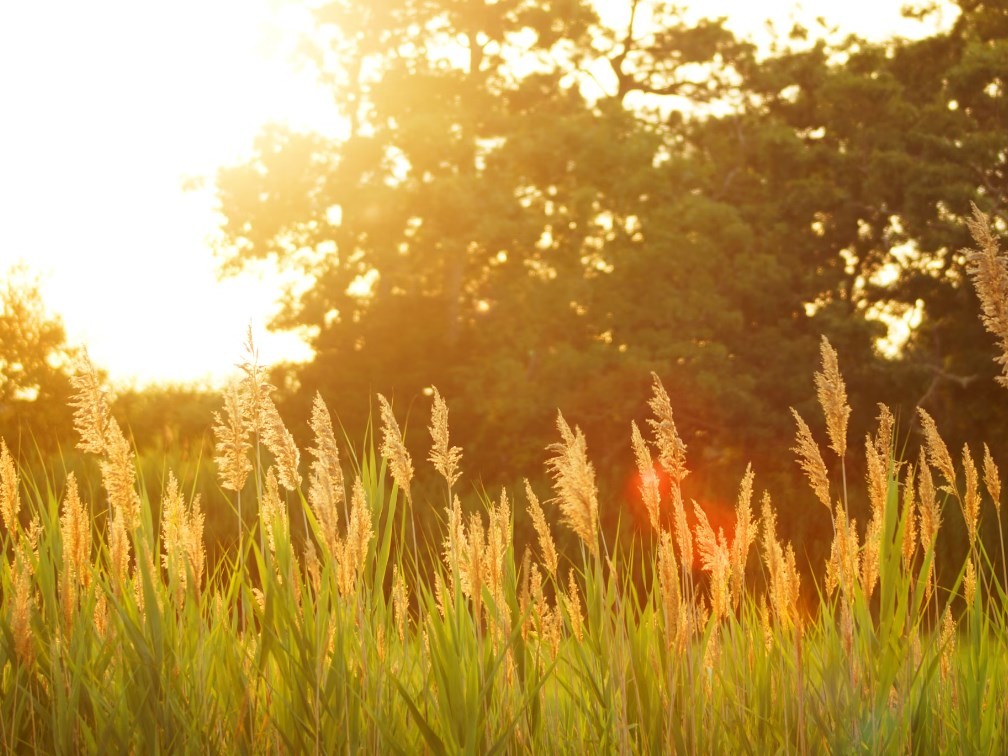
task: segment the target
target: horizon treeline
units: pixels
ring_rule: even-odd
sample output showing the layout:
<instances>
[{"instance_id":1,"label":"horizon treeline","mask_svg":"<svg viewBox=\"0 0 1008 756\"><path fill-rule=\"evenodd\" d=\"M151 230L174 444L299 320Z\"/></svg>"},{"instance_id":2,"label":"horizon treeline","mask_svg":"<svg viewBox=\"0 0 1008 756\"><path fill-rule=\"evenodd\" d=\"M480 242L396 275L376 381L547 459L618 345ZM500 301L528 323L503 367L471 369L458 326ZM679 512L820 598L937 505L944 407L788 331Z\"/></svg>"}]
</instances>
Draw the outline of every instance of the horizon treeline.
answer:
<instances>
[{"instance_id":1,"label":"horizon treeline","mask_svg":"<svg viewBox=\"0 0 1008 756\"><path fill-rule=\"evenodd\" d=\"M953 448L985 441L1002 464L1008 451L1008 418L965 265L971 202L1003 233L1008 199L1005 74L1008 69L1008 9L994 3L958 0L951 24L921 39L873 42L797 26L764 51L730 33L723 19L692 21L670 4L631 0L621 26L609 26L586 0L483 2L385 0L320 6L302 47L302 61L327 84L346 124L338 137L268 126L247 163L222 168L214 179L222 218L221 275L264 262L301 276L274 325L305 333L316 354L306 365L279 365L270 373L276 401L300 443L306 438L312 398L320 391L350 439L359 439L376 412L366 399L380 393L394 400L415 457L426 441L409 419L424 416L435 384L452 407L454 435L487 491L539 469L557 407L584 431L606 496L634 499L630 420L641 423L653 372L667 387L693 467L683 493L703 503L732 502L737 482L750 462L780 503L782 531L812 553L832 536L786 515L808 505L794 458L789 407L813 419L817 393L807 373L825 335L842 357L852 406L851 439L865 438L879 400L894 410L897 439L911 459L921 439L917 408L926 409ZM208 463L209 407L220 408L219 398L186 389L128 392L113 408L141 451L183 448L186 460ZM0 431L47 452L70 437L68 415L41 417L41 408L63 407L67 384L33 393L18 383L17 320L6 306L0 324ZM887 317L913 325L896 353L882 349ZM866 470L848 469L852 504L867 512ZM58 372L67 360L42 360ZM44 349L70 353L50 339Z\"/></svg>"}]
</instances>

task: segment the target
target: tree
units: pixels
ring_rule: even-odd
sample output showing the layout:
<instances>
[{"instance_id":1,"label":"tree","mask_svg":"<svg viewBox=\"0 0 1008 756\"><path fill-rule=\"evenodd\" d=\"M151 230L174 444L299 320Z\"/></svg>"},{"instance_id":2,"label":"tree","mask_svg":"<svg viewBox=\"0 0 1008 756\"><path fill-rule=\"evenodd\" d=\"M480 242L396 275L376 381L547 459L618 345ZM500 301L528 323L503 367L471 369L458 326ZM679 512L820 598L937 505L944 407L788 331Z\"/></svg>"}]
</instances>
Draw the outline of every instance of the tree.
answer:
<instances>
[{"instance_id":1,"label":"tree","mask_svg":"<svg viewBox=\"0 0 1008 756\"><path fill-rule=\"evenodd\" d=\"M59 318L49 314L43 303L38 280L31 277L22 265L9 271L0 290L0 434L13 449L19 447L29 452L36 444L42 449L52 449L72 431L70 410L67 403L71 393L69 380L70 362L75 350L67 344L65 330Z\"/></svg>"},{"instance_id":2,"label":"tree","mask_svg":"<svg viewBox=\"0 0 1008 756\"><path fill-rule=\"evenodd\" d=\"M636 3L624 33L602 25L588 2L399 2L329 4L319 11L313 58L344 110L348 134L337 141L271 128L261 135L253 162L219 172L217 183L230 251L225 264L232 268L269 256L308 275L314 283L304 296L292 298L277 325L310 328L318 358L299 375L300 383L330 389L344 422L359 428L361 396L381 388L409 401L434 382L453 400L453 418L502 473L517 474L548 437L555 406L573 407L591 424L597 402L588 398L597 388L627 385L626 356L609 341L598 284L613 269L609 251L617 237L631 236L637 206L650 185L663 139L652 118L639 116L624 104L635 96L691 98L706 104L727 92L715 79L685 75L703 63L723 76L752 49L736 43L720 22L690 27L663 4ZM611 71L608 91L600 91L588 71L599 62ZM646 6L661 30L641 33L634 14ZM634 365L635 403L646 388L649 363ZM623 405L604 412L608 428ZM587 98L579 84L594 88Z\"/></svg>"}]
</instances>

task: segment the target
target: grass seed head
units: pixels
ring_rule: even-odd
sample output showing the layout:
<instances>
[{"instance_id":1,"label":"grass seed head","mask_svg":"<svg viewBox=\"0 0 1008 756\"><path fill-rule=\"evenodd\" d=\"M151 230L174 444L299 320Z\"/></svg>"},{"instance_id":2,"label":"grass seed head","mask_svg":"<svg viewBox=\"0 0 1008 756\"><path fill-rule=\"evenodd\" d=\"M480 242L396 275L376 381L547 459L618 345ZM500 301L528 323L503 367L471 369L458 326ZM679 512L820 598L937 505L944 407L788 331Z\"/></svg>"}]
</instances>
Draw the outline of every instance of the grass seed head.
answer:
<instances>
[{"instance_id":1,"label":"grass seed head","mask_svg":"<svg viewBox=\"0 0 1008 756\"><path fill-rule=\"evenodd\" d=\"M106 393L103 389L97 372L88 355L87 350L83 349L75 359L70 380L75 392L70 404L74 409L74 426L80 437L78 448L85 453L104 454L107 438L108 427L111 420L111 407Z\"/></svg>"},{"instance_id":2,"label":"grass seed head","mask_svg":"<svg viewBox=\"0 0 1008 756\"><path fill-rule=\"evenodd\" d=\"M539 501L531 487L527 478L524 482L526 495L528 502L528 511L531 517L537 536L543 562L549 574L555 577L557 573L558 563L558 556L553 538Z\"/></svg>"},{"instance_id":3,"label":"grass seed head","mask_svg":"<svg viewBox=\"0 0 1008 756\"><path fill-rule=\"evenodd\" d=\"M917 538L917 514L915 480L915 468L909 464L906 472L903 489L903 508L904 530L901 552L904 570L909 572L916 552Z\"/></svg>"},{"instance_id":4,"label":"grass seed head","mask_svg":"<svg viewBox=\"0 0 1008 756\"><path fill-rule=\"evenodd\" d=\"M640 479L639 489L652 527L656 532L660 532L660 522L659 518L660 506L660 494L658 477L654 467L650 451L641 434L636 422L632 421L631 426L631 441Z\"/></svg>"},{"instance_id":5,"label":"grass seed head","mask_svg":"<svg viewBox=\"0 0 1008 756\"><path fill-rule=\"evenodd\" d=\"M941 523L941 515L932 478L930 467L926 460L924 449L920 450L918 469L919 517L919 539L922 550L925 554L933 553L937 534ZM935 576L934 559L929 565L925 599L929 599L934 588Z\"/></svg>"},{"instance_id":6,"label":"grass seed head","mask_svg":"<svg viewBox=\"0 0 1008 756\"><path fill-rule=\"evenodd\" d=\"M579 642L583 642L583 620L581 603L578 588L573 569L568 571L568 587L566 595L567 606L571 624L571 629L573 637Z\"/></svg>"},{"instance_id":7,"label":"grass seed head","mask_svg":"<svg viewBox=\"0 0 1008 756\"><path fill-rule=\"evenodd\" d=\"M448 413L447 405L435 386L433 392L433 404L429 429L433 443L429 458L435 468L445 479L450 490L458 479L461 473L459 468L462 452L459 447L450 447L449 442Z\"/></svg>"},{"instance_id":8,"label":"grass seed head","mask_svg":"<svg viewBox=\"0 0 1008 756\"><path fill-rule=\"evenodd\" d=\"M103 484L107 493L110 506L113 510L123 510L126 527L129 532L133 532L140 523L140 498L136 488L135 454L131 446L121 431L117 421L113 418L108 427L105 457L100 464Z\"/></svg>"},{"instance_id":9,"label":"grass seed head","mask_svg":"<svg viewBox=\"0 0 1008 756\"><path fill-rule=\"evenodd\" d=\"M224 416L217 412L212 413L215 421L213 430L216 441L215 446L216 455L214 459L217 466L220 483L223 488L237 492L241 491L249 474L253 468L248 456L251 446L247 439L250 428L248 419L244 413L244 408L237 383L230 383L224 392Z\"/></svg>"},{"instance_id":10,"label":"grass seed head","mask_svg":"<svg viewBox=\"0 0 1008 756\"><path fill-rule=\"evenodd\" d=\"M301 482L301 477L298 471L300 460L300 453L291 434L284 424L274 402L268 396L263 399L262 412L263 434L262 439L264 444L274 456L276 466L278 482L289 491L295 491L299 489Z\"/></svg>"},{"instance_id":11,"label":"grass seed head","mask_svg":"<svg viewBox=\"0 0 1008 756\"><path fill-rule=\"evenodd\" d=\"M697 520L696 539L697 549L700 556L702 569L709 574L711 613L715 619L719 619L727 614L730 602L729 589L730 568L731 570L729 551L723 532L715 534L703 509L694 501L694 512Z\"/></svg>"},{"instance_id":12,"label":"grass seed head","mask_svg":"<svg viewBox=\"0 0 1008 756\"><path fill-rule=\"evenodd\" d=\"M929 463L941 472L945 480L950 493L956 494L956 475L952 459L947 447L941 437L934 420L923 408L918 407L918 414L921 421Z\"/></svg>"},{"instance_id":13,"label":"grass seed head","mask_svg":"<svg viewBox=\"0 0 1008 756\"><path fill-rule=\"evenodd\" d=\"M648 421L653 431L655 445L659 453L659 462L675 484L680 484L689 472L686 466L686 446L679 435L675 425L670 401L667 393L657 373L652 373L653 385L653 394L648 403L655 417Z\"/></svg>"},{"instance_id":14,"label":"grass seed head","mask_svg":"<svg viewBox=\"0 0 1008 756\"><path fill-rule=\"evenodd\" d=\"M798 456L798 462L805 473L812 489L818 499L828 510L832 511L829 490L828 473L819 448L812 436L810 429L798 413L792 407L791 411L797 425L796 444L792 449Z\"/></svg>"},{"instance_id":15,"label":"grass seed head","mask_svg":"<svg viewBox=\"0 0 1008 756\"><path fill-rule=\"evenodd\" d=\"M980 494L978 473L972 458L968 445L964 445L962 455L962 462L965 479L965 493L961 500L964 517L966 524L971 549L975 548L979 524Z\"/></svg>"},{"instance_id":16,"label":"grass seed head","mask_svg":"<svg viewBox=\"0 0 1008 756\"><path fill-rule=\"evenodd\" d=\"M0 439L0 517L7 532L13 534L17 532L18 516L21 508L19 478L16 465L4 440Z\"/></svg>"},{"instance_id":17,"label":"grass seed head","mask_svg":"<svg viewBox=\"0 0 1008 756\"><path fill-rule=\"evenodd\" d=\"M831 447L840 458L844 457L846 446L847 423L851 410L847 403L847 395L844 381L839 370L837 353L824 335L821 341L821 353L822 369L814 375L818 400L823 410Z\"/></svg>"},{"instance_id":18,"label":"grass seed head","mask_svg":"<svg viewBox=\"0 0 1008 756\"><path fill-rule=\"evenodd\" d=\"M730 590L733 606L737 608L743 592L745 572L749 551L756 536L756 531L752 518L752 508L751 503L754 478L752 466L748 464L741 483L735 511L736 517L735 530L730 550L731 566L731 583Z\"/></svg>"},{"instance_id":19,"label":"grass seed head","mask_svg":"<svg viewBox=\"0 0 1008 756\"><path fill-rule=\"evenodd\" d=\"M678 644L679 631L680 607L682 596L679 574L679 569L677 564L671 536L666 530L661 532L657 555L657 567L663 603L662 608L667 645L670 649Z\"/></svg>"},{"instance_id":20,"label":"grass seed head","mask_svg":"<svg viewBox=\"0 0 1008 756\"><path fill-rule=\"evenodd\" d=\"M330 554L334 552L338 537L339 509L345 506L345 482L340 462L339 451L335 438L330 414L320 393L316 393L313 403L310 424L315 440L315 446L309 449L309 453L315 458L311 465L311 472L308 499L319 523L323 540Z\"/></svg>"},{"instance_id":21,"label":"grass seed head","mask_svg":"<svg viewBox=\"0 0 1008 756\"><path fill-rule=\"evenodd\" d=\"M563 441L549 446L554 455L548 462L548 467L552 474L557 495L556 500L566 523L582 540L593 555L598 556L598 504L594 468L587 458L586 440L580 428L572 430L558 411L557 426Z\"/></svg>"},{"instance_id":22,"label":"grass seed head","mask_svg":"<svg viewBox=\"0 0 1008 756\"><path fill-rule=\"evenodd\" d=\"M996 512L1000 515L1001 505L1000 499L1001 487L1001 483L998 469L990 453L989 449L985 442L984 447L983 474L985 486L995 505Z\"/></svg>"},{"instance_id":23,"label":"grass seed head","mask_svg":"<svg viewBox=\"0 0 1008 756\"><path fill-rule=\"evenodd\" d=\"M23 665L30 665L35 658L31 620L35 605L35 598L32 584L33 572L30 561L20 549L15 559L12 577L14 596L10 626L14 641L15 653Z\"/></svg>"},{"instance_id":24,"label":"grass seed head","mask_svg":"<svg viewBox=\"0 0 1008 756\"><path fill-rule=\"evenodd\" d=\"M414 471L410 454L406 448L391 406L385 397L379 392L378 396L382 426L382 437L381 454L389 463L393 478L400 489L404 492L408 503L412 503L410 487Z\"/></svg>"},{"instance_id":25,"label":"grass seed head","mask_svg":"<svg viewBox=\"0 0 1008 756\"><path fill-rule=\"evenodd\" d=\"M967 262L967 270L974 284L982 309L981 320L988 331L997 338L1001 352L994 360L1002 366L1002 375L995 379L1003 386L1008 387L1008 260L1000 252L998 242L992 232L987 218L976 205L971 203L974 217L966 222L979 250L964 250Z\"/></svg>"}]
</instances>

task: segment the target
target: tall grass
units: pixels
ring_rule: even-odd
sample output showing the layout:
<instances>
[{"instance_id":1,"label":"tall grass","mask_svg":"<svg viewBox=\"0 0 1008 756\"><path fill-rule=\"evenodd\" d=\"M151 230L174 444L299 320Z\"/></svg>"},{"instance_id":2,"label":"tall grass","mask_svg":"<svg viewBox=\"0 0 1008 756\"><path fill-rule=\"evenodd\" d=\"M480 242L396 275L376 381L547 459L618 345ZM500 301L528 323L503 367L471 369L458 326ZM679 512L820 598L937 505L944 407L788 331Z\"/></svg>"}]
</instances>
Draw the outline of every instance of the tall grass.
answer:
<instances>
[{"instance_id":1,"label":"tall grass","mask_svg":"<svg viewBox=\"0 0 1008 756\"><path fill-rule=\"evenodd\" d=\"M893 415L882 406L876 432L864 441L870 520L860 524L849 516L846 473L834 482L807 422L796 413L795 457L810 479L807 517L829 518L834 534L829 561L802 585L795 546L778 538L776 509L749 469L740 483L732 533L713 528L701 506L685 502L680 485L690 470L669 397L655 375L647 438L635 424L629 429L650 529L629 548L599 527L600 502L585 436L558 414L558 439L543 455L554 489L485 495L475 511L464 511L456 490L465 476L463 450L450 445L447 403L434 391L429 463L444 482L442 500L414 500L410 485L415 472L390 403L380 396L381 423L352 448L339 445L323 397L314 398L307 466L278 414L250 343L242 378L227 389L215 422L217 475L234 504L234 548L214 563L206 561L201 500L180 487L174 474L159 475L152 494L85 354L77 365L75 406L79 445L101 469L103 492L82 497L73 474L57 489L55 477L27 474L0 442L0 746L4 751L493 753L498 752L852 752L1006 751L1003 720L1008 710L1008 638L999 472L986 448L980 467L970 448L954 459L929 415L920 413L927 448L918 460L901 460ZM837 354L825 339L815 387L825 417L830 451L846 470L848 405ZM937 574L934 559L942 518L964 517L970 552L956 574ZM979 536L980 509L992 504L998 510L1000 553L989 554ZM559 555L542 500L578 538L574 558ZM414 511L434 506L442 517L436 542L418 540ZM515 520L527 517L537 542L515 544ZM672 482L664 499L656 482L656 463Z\"/></svg>"}]
</instances>

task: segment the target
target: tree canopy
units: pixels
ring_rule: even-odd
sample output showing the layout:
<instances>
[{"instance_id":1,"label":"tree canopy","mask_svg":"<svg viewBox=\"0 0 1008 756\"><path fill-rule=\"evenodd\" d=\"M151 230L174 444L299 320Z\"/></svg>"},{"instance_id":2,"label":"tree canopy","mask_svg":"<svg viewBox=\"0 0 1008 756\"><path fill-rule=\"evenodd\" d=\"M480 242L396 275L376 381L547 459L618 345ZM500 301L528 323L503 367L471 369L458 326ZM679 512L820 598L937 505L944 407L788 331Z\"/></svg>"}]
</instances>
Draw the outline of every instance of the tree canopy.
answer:
<instances>
[{"instance_id":1,"label":"tree canopy","mask_svg":"<svg viewBox=\"0 0 1008 756\"><path fill-rule=\"evenodd\" d=\"M70 394L69 371L73 348L68 344L61 320L47 311L42 299L38 280L31 277L24 267L16 267L8 271L0 288L0 435L12 445L18 443L29 451L37 445L41 449L55 448L70 422L70 411L67 405Z\"/></svg>"},{"instance_id":2,"label":"tree canopy","mask_svg":"<svg viewBox=\"0 0 1008 756\"><path fill-rule=\"evenodd\" d=\"M539 464L557 406L584 429L600 470L629 467L629 420L642 417L651 370L667 385L696 469L696 489L727 495L747 461L770 477L791 471L789 405L816 416L811 375L822 333L836 345L861 418L852 425L853 438L869 424L872 402L883 399L899 409L908 430L915 404L924 404L956 439L972 434L1003 442L1004 416L986 408L995 370L964 271L965 223L971 200L1003 222L1006 208L1004 72L1008 69L1008 11L996 3L960 0L955 24L920 40L795 40L766 55L728 31L723 19L690 21L670 3L632 0L618 26L609 25L586 0L474 2L470 0L344 0L321 5L304 53L341 110L346 128L335 137L272 126L261 133L250 162L221 169L216 182L225 236L224 271L264 258L301 273L308 284L289 296L275 326L306 330L317 355L291 379L323 393L350 430L362 427L369 393L380 390L406 408L435 384L451 403L454 430L473 468L507 481ZM914 327L896 356L882 352L883 317L907 318ZM300 390L290 405L305 416L312 391Z\"/></svg>"}]
</instances>

